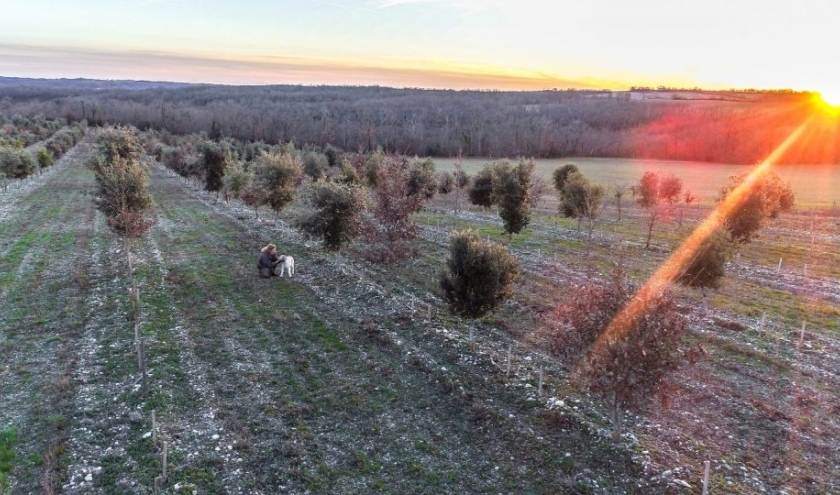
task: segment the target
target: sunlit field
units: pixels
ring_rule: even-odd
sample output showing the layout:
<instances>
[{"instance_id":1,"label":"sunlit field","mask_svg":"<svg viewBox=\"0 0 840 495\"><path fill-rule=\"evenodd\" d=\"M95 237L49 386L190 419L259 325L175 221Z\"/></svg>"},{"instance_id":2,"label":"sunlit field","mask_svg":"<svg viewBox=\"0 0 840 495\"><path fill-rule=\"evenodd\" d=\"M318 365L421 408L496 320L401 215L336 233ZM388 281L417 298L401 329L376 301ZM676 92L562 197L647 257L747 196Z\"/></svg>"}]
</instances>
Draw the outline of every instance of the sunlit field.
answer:
<instances>
[{"instance_id":1,"label":"sunlit field","mask_svg":"<svg viewBox=\"0 0 840 495\"><path fill-rule=\"evenodd\" d=\"M727 183L728 177L749 171L752 166L696 162L637 159L589 158L538 159L536 172L550 182L553 171L569 162L575 164L585 176L592 181L609 187L634 185L644 172L650 170L659 173L672 173L683 180L683 191L691 191L700 204L710 204L715 201L721 187ZM797 208L831 208L840 197L840 166L779 165L773 168L783 179L791 184L796 194ZM462 158L465 173L473 175L485 165L497 158ZM434 158L437 171L453 171L455 159Z\"/></svg>"}]
</instances>

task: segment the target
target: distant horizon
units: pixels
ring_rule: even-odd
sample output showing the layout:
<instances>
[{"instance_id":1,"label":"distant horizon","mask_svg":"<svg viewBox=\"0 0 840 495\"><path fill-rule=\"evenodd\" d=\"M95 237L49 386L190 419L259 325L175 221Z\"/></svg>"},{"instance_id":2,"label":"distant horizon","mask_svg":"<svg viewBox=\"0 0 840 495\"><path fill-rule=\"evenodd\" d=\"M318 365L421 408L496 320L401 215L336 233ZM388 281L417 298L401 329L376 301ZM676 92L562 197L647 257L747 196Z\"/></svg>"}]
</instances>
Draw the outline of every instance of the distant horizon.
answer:
<instances>
[{"instance_id":1,"label":"distant horizon","mask_svg":"<svg viewBox=\"0 0 840 495\"><path fill-rule=\"evenodd\" d=\"M317 87L368 88L380 88L400 90L445 91L512 92L561 92L566 91L603 92L662 91L669 91L723 93L731 92L736 93L784 93L805 94L813 92L808 90L796 90L789 88L737 88L674 87L665 85L645 86L635 86L619 89L587 87L546 88L532 89L496 89L474 88L447 88L403 86L391 86L380 84L305 83L231 83L197 82L160 79L93 78L89 77L69 77L65 76L49 77L35 77L0 74L0 79L10 79L44 81L83 81L117 83L123 82L128 83L168 84L177 85L199 85L241 87L286 86Z\"/></svg>"},{"instance_id":2,"label":"distant horizon","mask_svg":"<svg viewBox=\"0 0 840 495\"><path fill-rule=\"evenodd\" d=\"M589 89L626 90L634 86L700 87L715 91L736 88L779 88L833 95L840 102L840 86L832 63L835 47L840 45L840 33L829 25L840 9L819 0L767 3L760 0L711 0L700 7L687 3L658 0L641 0L630 4L598 0L590 2L547 2L539 0L247 0L234 4L220 0L159 0L56 2L49 0L6 0L0 24L0 72L18 77L164 81L201 84L252 85L281 84L375 86L430 89L509 90Z\"/></svg>"}]
</instances>

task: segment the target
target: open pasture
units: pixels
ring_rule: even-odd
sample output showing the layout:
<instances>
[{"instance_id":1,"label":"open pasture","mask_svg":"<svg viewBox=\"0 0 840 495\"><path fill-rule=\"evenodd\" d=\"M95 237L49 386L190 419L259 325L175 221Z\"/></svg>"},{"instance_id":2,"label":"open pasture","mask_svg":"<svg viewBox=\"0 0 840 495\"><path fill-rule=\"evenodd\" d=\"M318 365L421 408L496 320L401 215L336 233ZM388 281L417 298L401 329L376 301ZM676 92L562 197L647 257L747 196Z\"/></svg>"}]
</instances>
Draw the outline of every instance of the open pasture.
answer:
<instances>
[{"instance_id":1,"label":"open pasture","mask_svg":"<svg viewBox=\"0 0 840 495\"><path fill-rule=\"evenodd\" d=\"M721 187L728 183L728 177L751 171L752 166L697 162L639 159L570 157L561 159L536 159L536 172L551 184L552 172L567 163L574 163L584 175L592 181L611 188L636 184L645 171L652 171L662 174L672 173L683 181L683 191L690 190L700 204L712 204L716 199ZM790 183L796 193L797 205L801 208L832 208L840 198L840 165L780 165L773 168L785 181ZM495 158L462 158L463 170L472 176ZM434 158L438 171L454 171L454 159ZM624 197L630 198L629 191Z\"/></svg>"}]
</instances>

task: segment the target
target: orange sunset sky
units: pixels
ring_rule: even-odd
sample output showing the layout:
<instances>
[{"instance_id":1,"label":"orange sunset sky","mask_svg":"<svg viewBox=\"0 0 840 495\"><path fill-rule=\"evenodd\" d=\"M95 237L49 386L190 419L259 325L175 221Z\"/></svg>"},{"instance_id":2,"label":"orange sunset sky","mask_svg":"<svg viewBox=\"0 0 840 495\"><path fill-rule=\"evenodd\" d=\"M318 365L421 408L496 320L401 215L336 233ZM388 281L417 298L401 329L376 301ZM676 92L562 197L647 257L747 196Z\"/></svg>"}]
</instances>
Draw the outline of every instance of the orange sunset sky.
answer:
<instances>
[{"instance_id":1,"label":"orange sunset sky","mask_svg":"<svg viewBox=\"0 0 840 495\"><path fill-rule=\"evenodd\" d=\"M634 85L698 86L710 89L745 88L784 88L819 91L840 98L840 79L836 51L840 44L840 31L834 27L840 16L840 3L825 1L726 0L548 1L526 0L282 0L278 1L102 0L53 1L43 0L0 0L0 76L134 79L237 84L266 84L271 83L377 85L401 87L507 89L581 88L625 89Z\"/></svg>"}]
</instances>

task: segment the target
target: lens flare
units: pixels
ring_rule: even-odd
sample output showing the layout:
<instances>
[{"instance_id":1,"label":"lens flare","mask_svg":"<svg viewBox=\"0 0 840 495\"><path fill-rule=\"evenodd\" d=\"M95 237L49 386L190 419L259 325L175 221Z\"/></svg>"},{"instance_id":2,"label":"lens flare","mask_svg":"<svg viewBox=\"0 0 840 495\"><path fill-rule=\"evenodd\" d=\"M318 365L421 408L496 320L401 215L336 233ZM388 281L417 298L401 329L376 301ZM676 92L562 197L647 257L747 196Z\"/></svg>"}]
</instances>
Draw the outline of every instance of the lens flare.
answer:
<instances>
[{"instance_id":1,"label":"lens flare","mask_svg":"<svg viewBox=\"0 0 840 495\"><path fill-rule=\"evenodd\" d=\"M840 113L840 90L835 91L823 91L816 94L814 99L817 106L833 114Z\"/></svg>"},{"instance_id":2,"label":"lens flare","mask_svg":"<svg viewBox=\"0 0 840 495\"><path fill-rule=\"evenodd\" d=\"M791 133L763 162L756 166L743 182L728 195L657 270L638 291L630 302L618 313L592 346L591 352L597 352L599 347L607 344L628 331L637 320L642 317L646 307L652 302L684 271L699 247L709 235L722 225L725 218L733 211L740 207L747 198L753 184L772 167L787 150L802 137L808 127L814 120L813 115Z\"/></svg>"}]
</instances>

